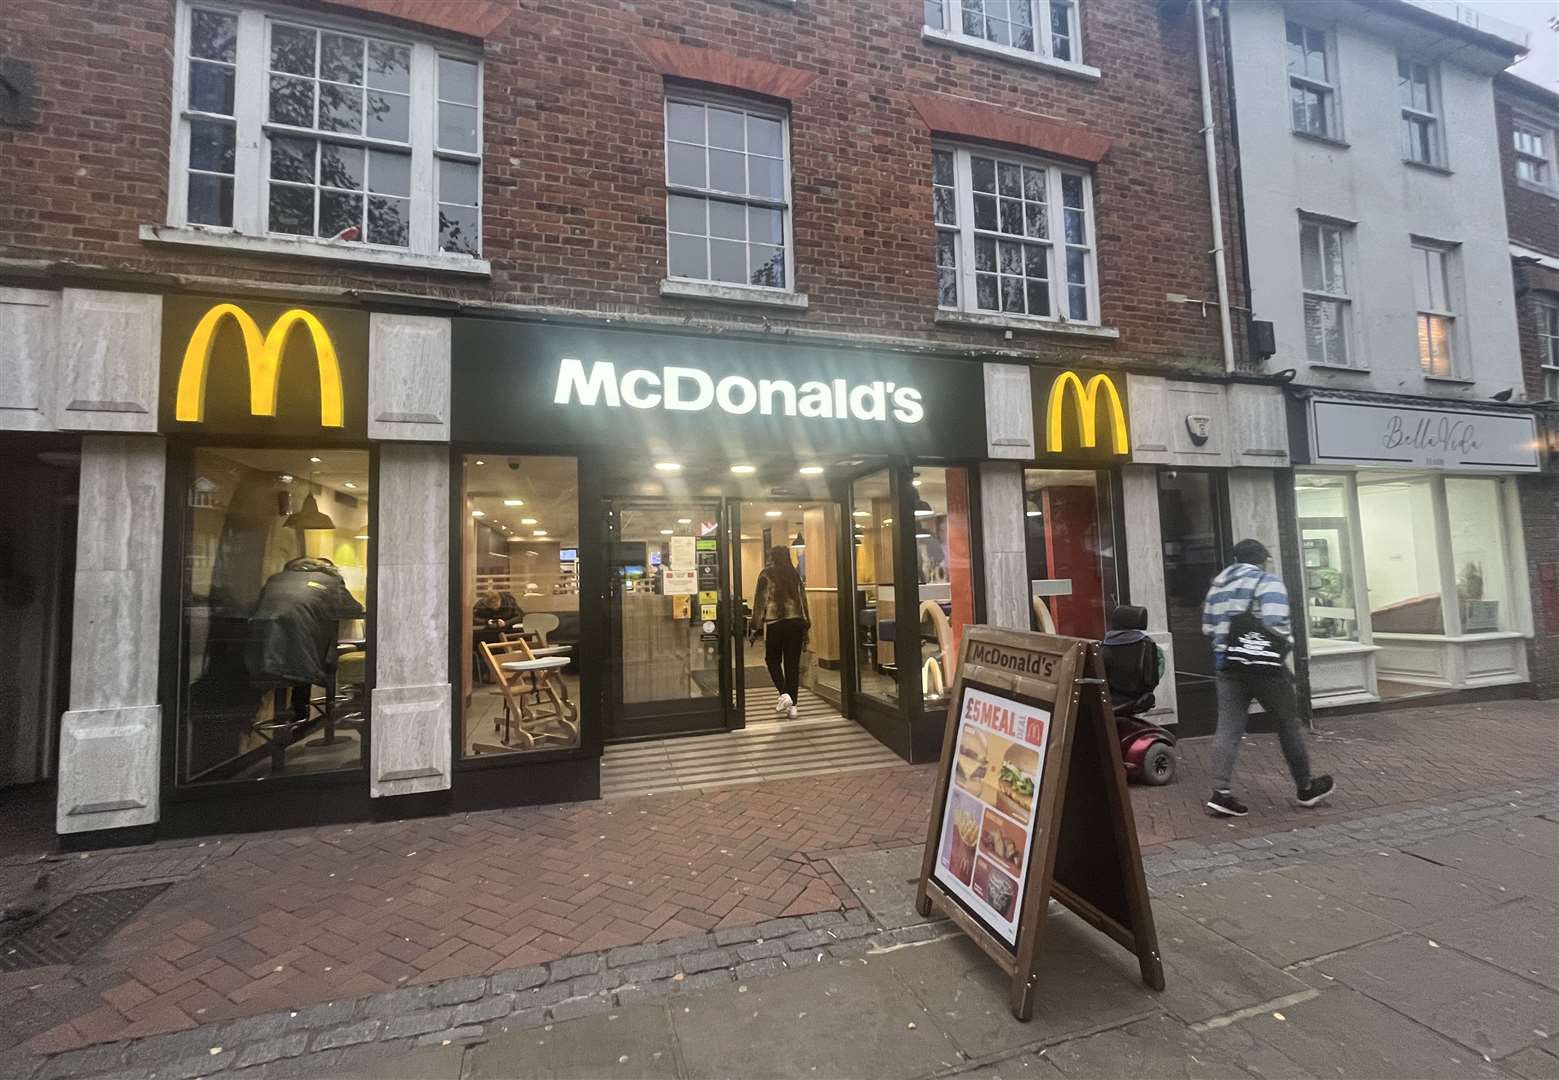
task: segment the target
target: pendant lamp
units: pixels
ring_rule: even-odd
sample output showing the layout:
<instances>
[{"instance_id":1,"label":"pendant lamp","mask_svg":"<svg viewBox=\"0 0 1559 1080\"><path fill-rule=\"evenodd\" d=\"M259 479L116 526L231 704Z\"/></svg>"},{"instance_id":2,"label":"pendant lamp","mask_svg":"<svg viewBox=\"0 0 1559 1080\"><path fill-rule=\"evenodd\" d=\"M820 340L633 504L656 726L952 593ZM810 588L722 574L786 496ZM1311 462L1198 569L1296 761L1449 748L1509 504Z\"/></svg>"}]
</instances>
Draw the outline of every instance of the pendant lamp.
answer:
<instances>
[{"instance_id":1,"label":"pendant lamp","mask_svg":"<svg viewBox=\"0 0 1559 1080\"><path fill-rule=\"evenodd\" d=\"M802 533L798 531L793 540L790 547L800 549L807 547Z\"/></svg>"},{"instance_id":2,"label":"pendant lamp","mask_svg":"<svg viewBox=\"0 0 1559 1080\"><path fill-rule=\"evenodd\" d=\"M331 518L320 510L314 494L310 493L306 498L301 508L289 516L284 523L284 527L308 530L335 530L335 524Z\"/></svg>"}]
</instances>

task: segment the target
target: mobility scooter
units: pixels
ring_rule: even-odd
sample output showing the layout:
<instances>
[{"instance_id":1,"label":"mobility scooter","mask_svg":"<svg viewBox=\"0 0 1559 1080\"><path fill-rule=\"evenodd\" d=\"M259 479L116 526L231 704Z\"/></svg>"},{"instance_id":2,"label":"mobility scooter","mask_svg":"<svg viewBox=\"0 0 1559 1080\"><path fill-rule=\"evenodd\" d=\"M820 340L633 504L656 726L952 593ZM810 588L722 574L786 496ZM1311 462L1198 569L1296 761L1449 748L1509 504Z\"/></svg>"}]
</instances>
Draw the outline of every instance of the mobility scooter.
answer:
<instances>
[{"instance_id":1,"label":"mobility scooter","mask_svg":"<svg viewBox=\"0 0 1559 1080\"><path fill-rule=\"evenodd\" d=\"M1146 633L1147 609L1141 606L1123 605L1115 608L1111 618L1111 628L1103 640L1103 656L1107 682L1116 722L1126 776L1153 786L1168 784L1175 776L1177 761L1173 748L1177 739L1171 731L1140 718L1155 705L1154 691L1163 673L1163 652Z\"/></svg>"}]
</instances>

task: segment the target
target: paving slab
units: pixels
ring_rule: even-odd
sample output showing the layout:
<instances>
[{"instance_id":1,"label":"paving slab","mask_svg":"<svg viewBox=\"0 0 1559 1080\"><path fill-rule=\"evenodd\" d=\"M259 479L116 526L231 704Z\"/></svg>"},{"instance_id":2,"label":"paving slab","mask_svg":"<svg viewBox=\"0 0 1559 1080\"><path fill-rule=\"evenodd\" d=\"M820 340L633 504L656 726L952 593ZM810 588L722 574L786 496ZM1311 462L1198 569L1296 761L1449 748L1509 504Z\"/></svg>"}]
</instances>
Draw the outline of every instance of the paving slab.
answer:
<instances>
[{"instance_id":1,"label":"paving slab","mask_svg":"<svg viewBox=\"0 0 1559 1080\"><path fill-rule=\"evenodd\" d=\"M1407 935L1353 949L1315 964L1321 972L1481 1054L1497 1058L1535 1044L1559 1030L1559 995L1503 970L1446 947L1436 947L1432 939L1416 934Z\"/></svg>"},{"instance_id":2,"label":"paving slab","mask_svg":"<svg viewBox=\"0 0 1559 1080\"><path fill-rule=\"evenodd\" d=\"M1305 886L1279 873L1270 872L1233 877L1171 892L1157 898L1156 905L1165 905L1273 964L1281 967L1388 935L1396 929L1390 922L1345 902Z\"/></svg>"},{"instance_id":3,"label":"paving slab","mask_svg":"<svg viewBox=\"0 0 1559 1080\"><path fill-rule=\"evenodd\" d=\"M1559 896L1559 857L1536 854L1516 844L1492 836L1463 833L1445 836L1406 848L1407 853L1445 866L1458 868L1512 891L1547 899Z\"/></svg>"},{"instance_id":4,"label":"paving slab","mask_svg":"<svg viewBox=\"0 0 1559 1080\"><path fill-rule=\"evenodd\" d=\"M1050 916L1040 952L1034 1013L1030 1022L1017 1021L1008 1008L1010 978L962 934L941 942L886 954L880 960L896 982L914 994L969 1057L980 1058L1041 1041L1082 1034L1149 1014L1159 1008L1158 995L1142 984L1134 957L1072 915L1064 911Z\"/></svg>"},{"instance_id":5,"label":"paving slab","mask_svg":"<svg viewBox=\"0 0 1559 1080\"><path fill-rule=\"evenodd\" d=\"M1405 1019L1402 1015L1369 998L1344 987L1334 987L1308 1001L1253 1017L1221 1031L1208 1033L1208 1041L1216 1047L1238 1037L1252 1037L1281 1055L1302 1076L1416 1080L1494 1078L1504 1075L1476 1053ZM1247 1067L1261 1076L1279 1076L1271 1061L1263 1062L1252 1056Z\"/></svg>"},{"instance_id":6,"label":"paving slab","mask_svg":"<svg viewBox=\"0 0 1559 1080\"><path fill-rule=\"evenodd\" d=\"M1395 851L1386 851L1325 863L1286 867L1275 873L1382 918L1403 929L1413 929L1442 918L1490 908L1509 899L1509 893L1460 868L1444 866Z\"/></svg>"},{"instance_id":7,"label":"paving slab","mask_svg":"<svg viewBox=\"0 0 1559 1080\"><path fill-rule=\"evenodd\" d=\"M996 1062L984 1063L951 1075L968 1080L1059 1080L1064 1075L1049 1062L1047 1051L1023 1052Z\"/></svg>"},{"instance_id":8,"label":"paving slab","mask_svg":"<svg viewBox=\"0 0 1559 1080\"><path fill-rule=\"evenodd\" d=\"M1064 1076L1105 1078L1136 1077L1168 1078L1172 1077L1249 1080L1250 1073L1220 1048L1210 1046L1175 1019L1162 1015L1047 1048L1047 1058Z\"/></svg>"},{"instance_id":9,"label":"paving slab","mask_svg":"<svg viewBox=\"0 0 1559 1080\"><path fill-rule=\"evenodd\" d=\"M1306 984L1241 946L1197 924L1194 920L1158 903L1154 912L1165 976L1166 989L1155 997L1158 1005L1182 1021L1190 1024L1306 990ZM1113 965L1125 976L1140 977L1135 956L1120 949Z\"/></svg>"},{"instance_id":10,"label":"paving slab","mask_svg":"<svg viewBox=\"0 0 1559 1080\"><path fill-rule=\"evenodd\" d=\"M898 985L894 970L875 958L827 962L751 984L746 994L732 989L702 992L673 1000L668 1007L688 1078L859 1077L917 1076L954 1069L965 1060L928 1012Z\"/></svg>"},{"instance_id":11,"label":"paving slab","mask_svg":"<svg viewBox=\"0 0 1559 1080\"><path fill-rule=\"evenodd\" d=\"M1497 840L1547 858L1559 858L1559 822L1539 817L1523 817L1508 821L1503 821L1491 827L1474 831L1469 835Z\"/></svg>"},{"instance_id":12,"label":"paving slab","mask_svg":"<svg viewBox=\"0 0 1559 1080\"><path fill-rule=\"evenodd\" d=\"M460 1045L415 1048L389 1057L360 1055L358 1060L348 1059L338 1066L333 1066L317 1074L307 1071L308 1058L299 1059L305 1069L304 1076L316 1075L333 1077L342 1080L460 1080L465 1047Z\"/></svg>"},{"instance_id":13,"label":"paving slab","mask_svg":"<svg viewBox=\"0 0 1559 1080\"><path fill-rule=\"evenodd\" d=\"M660 1079L679 1077L675 1039L665 1005L655 1004L621 1009L602 1015L555 1023L544 1027L498 1035L466 1051L465 1080L570 1080L597 1080L609 1077Z\"/></svg>"},{"instance_id":14,"label":"paving slab","mask_svg":"<svg viewBox=\"0 0 1559 1080\"><path fill-rule=\"evenodd\" d=\"M844 881L882 926L894 928L930 921L915 910L915 899L924 846L918 844L886 850L834 856L828 860Z\"/></svg>"},{"instance_id":15,"label":"paving slab","mask_svg":"<svg viewBox=\"0 0 1559 1080\"><path fill-rule=\"evenodd\" d=\"M1500 1065L1523 1080L1559 1080L1559 1058L1549 1054L1537 1048L1533 1047L1518 1052L1501 1060Z\"/></svg>"},{"instance_id":16,"label":"paving slab","mask_svg":"<svg viewBox=\"0 0 1559 1080\"><path fill-rule=\"evenodd\" d=\"M1449 944L1486 962L1559 991L1559 905L1530 898L1522 898L1488 910L1438 922L1422 928L1421 933L1443 944Z\"/></svg>"}]
</instances>

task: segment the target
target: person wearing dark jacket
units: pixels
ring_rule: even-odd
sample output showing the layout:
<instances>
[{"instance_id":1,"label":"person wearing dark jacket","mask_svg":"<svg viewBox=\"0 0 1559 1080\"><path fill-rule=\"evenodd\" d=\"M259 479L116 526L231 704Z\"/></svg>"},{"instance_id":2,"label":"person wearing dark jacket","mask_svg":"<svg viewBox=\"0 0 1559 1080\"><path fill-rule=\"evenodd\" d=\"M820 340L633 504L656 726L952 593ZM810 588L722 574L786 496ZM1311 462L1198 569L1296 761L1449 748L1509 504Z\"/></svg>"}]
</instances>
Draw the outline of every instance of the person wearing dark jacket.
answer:
<instances>
[{"instance_id":1,"label":"person wearing dark jacket","mask_svg":"<svg viewBox=\"0 0 1559 1080\"><path fill-rule=\"evenodd\" d=\"M799 694L800 663L810 625L810 618L804 589L787 547L775 546L770 549L767 564L760 573L755 588L750 636L755 640L760 631L765 633L765 664L779 694L775 711L796 720Z\"/></svg>"},{"instance_id":2,"label":"person wearing dark jacket","mask_svg":"<svg viewBox=\"0 0 1559 1080\"><path fill-rule=\"evenodd\" d=\"M336 566L326 558L299 557L290 561L264 584L250 620L246 665L253 680L260 683L327 685L329 675L335 668L339 620L364 618L365 610L349 592Z\"/></svg>"}]
</instances>

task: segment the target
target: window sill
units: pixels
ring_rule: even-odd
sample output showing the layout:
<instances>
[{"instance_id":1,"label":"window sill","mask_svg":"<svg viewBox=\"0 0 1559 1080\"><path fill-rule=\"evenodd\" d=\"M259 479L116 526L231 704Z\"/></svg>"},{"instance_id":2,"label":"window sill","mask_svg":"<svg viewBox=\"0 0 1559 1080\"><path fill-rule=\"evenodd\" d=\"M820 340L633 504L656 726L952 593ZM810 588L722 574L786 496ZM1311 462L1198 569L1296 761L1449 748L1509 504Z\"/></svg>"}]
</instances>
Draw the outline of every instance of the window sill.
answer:
<instances>
[{"instance_id":1,"label":"window sill","mask_svg":"<svg viewBox=\"0 0 1559 1080\"><path fill-rule=\"evenodd\" d=\"M1309 368L1346 374L1354 374L1367 376L1371 374L1371 368L1363 367L1315 362L1307 362Z\"/></svg>"},{"instance_id":2,"label":"window sill","mask_svg":"<svg viewBox=\"0 0 1559 1080\"><path fill-rule=\"evenodd\" d=\"M398 268L439 271L470 275L491 276L491 265L488 260L452 254L429 255L353 247L308 239L249 235L191 227L143 225L139 231L140 240L147 243L206 248L233 252L288 256Z\"/></svg>"},{"instance_id":3,"label":"window sill","mask_svg":"<svg viewBox=\"0 0 1559 1080\"><path fill-rule=\"evenodd\" d=\"M1042 55L965 36L952 31L922 26L922 40L971 52L997 57L1083 79L1096 80L1102 77L1100 69L1077 62L1058 60Z\"/></svg>"},{"instance_id":4,"label":"window sill","mask_svg":"<svg viewBox=\"0 0 1559 1080\"><path fill-rule=\"evenodd\" d=\"M1342 139L1331 136L1291 129L1291 133L1298 138L1339 149L1348 149L1350 144Z\"/></svg>"},{"instance_id":5,"label":"window sill","mask_svg":"<svg viewBox=\"0 0 1559 1080\"><path fill-rule=\"evenodd\" d=\"M997 314L986 314L938 309L934 321L939 325L957 326L1110 340L1119 339L1120 333L1117 328L1071 322L1054 321Z\"/></svg>"},{"instance_id":6,"label":"window sill","mask_svg":"<svg viewBox=\"0 0 1559 1080\"><path fill-rule=\"evenodd\" d=\"M801 293L757 286L681 280L667 278L660 282L659 290L661 297L701 300L781 308L803 312L809 305L808 297Z\"/></svg>"},{"instance_id":7,"label":"window sill","mask_svg":"<svg viewBox=\"0 0 1559 1080\"><path fill-rule=\"evenodd\" d=\"M1438 376L1426 374L1422 376L1425 382L1444 384L1448 385L1471 386L1476 385L1476 380L1468 378L1449 376Z\"/></svg>"},{"instance_id":8,"label":"window sill","mask_svg":"<svg viewBox=\"0 0 1559 1080\"><path fill-rule=\"evenodd\" d=\"M1403 164L1414 169L1443 176L1453 176L1452 170L1445 166L1431 163L1422 162L1411 159L1403 159Z\"/></svg>"},{"instance_id":9,"label":"window sill","mask_svg":"<svg viewBox=\"0 0 1559 1080\"><path fill-rule=\"evenodd\" d=\"M1559 188L1538 184L1517 178L1516 185L1523 190L1542 195L1555 199L1559 199Z\"/></svg>"}]
</instances>

